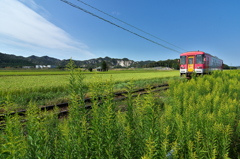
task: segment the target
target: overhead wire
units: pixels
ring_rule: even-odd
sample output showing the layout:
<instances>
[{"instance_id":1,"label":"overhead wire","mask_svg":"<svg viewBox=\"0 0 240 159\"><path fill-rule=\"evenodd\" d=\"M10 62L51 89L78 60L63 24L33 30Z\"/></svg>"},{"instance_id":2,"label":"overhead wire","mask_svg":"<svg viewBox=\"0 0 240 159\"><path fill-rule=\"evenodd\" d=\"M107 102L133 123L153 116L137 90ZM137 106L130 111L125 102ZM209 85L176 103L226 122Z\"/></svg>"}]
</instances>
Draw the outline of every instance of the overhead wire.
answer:
<instances>
[{"instance_id":1,"label":"overhead wire","mask_svg":"<svg viewBox=\"0 0 240 159\"><path fill-rule=\"evenodd\" d=\"M166 46L157 42L147 38L132 31L130 31L130 30L116 24L97 15L93 13L91 13L91 12L84 9L79 6L76 5L66 0L59 0L73 7L83 11L86 13L87 13L100 19L113 25L124 30L137 36L151 42L156 44L160 46L173 51L178 53L182 53L181 52L174 49Z\"/></svg>"},{"instance_id":2,"label":"overhead wire","mask_svg":"<svg viewBox=\"0 0 240 159\"><path fill-rule=\"evenodd\" d=\"M83 4L96 10L110 17L115 19L116 20L117 20L127 25L140 31L155 38L164 42L179 49L186 51L186 50L169 42L158 37L143 30L138 28L139 27L136 27L124 21L109 14L101 10L86 3L80 0L76 0Z\"/></svg>"}]
</instances>

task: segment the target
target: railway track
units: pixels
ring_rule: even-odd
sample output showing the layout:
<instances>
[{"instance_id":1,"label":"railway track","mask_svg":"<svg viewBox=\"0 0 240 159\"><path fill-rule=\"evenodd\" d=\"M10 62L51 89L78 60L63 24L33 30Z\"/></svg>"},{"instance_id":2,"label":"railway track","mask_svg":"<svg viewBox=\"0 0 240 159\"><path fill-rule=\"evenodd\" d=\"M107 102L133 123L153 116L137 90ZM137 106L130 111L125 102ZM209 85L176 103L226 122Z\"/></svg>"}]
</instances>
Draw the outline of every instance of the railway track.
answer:
<instances>
[{"instance_id":1,"label":"railway track","mask_svg":"<svg viewBox=\"0 0 240 159\"><path fill-rule=\"evenodd\" d=\"M131 92L132 96L132 97L136 97L139 95L141 95L148 94L147 90L151 89L151 92L163 91L168 89L169 87L169 85L167 84L163 84L161 85L153 86L149 88L143 88L135 90ZM69 111L67 108L69 104L69 103L65 102L67 103L63 103L55 105L44 106L40 108L43 111L48 111L52 110L56 107L57 107L61 110L60 111L58 115L59 117L67 115ZM114 100L116 101L120 101L129 98L125 95L129 93L126 91L121 91L123 92L118 92L114 93ZM91 98L85 98L84 101L87 104L83 107L85 107L85 109L92 109L92 105L91 103L93 99ZM12 115L17 114L21 116L24 116L27 110L19 110L21 111L13 112L7 115ZM106 98L106 96L101 96L103 97L98 97L99 102L98 104L100 105L104 102L100 102ZM6 114L0 114L0 121L4 120Z\"/></svg>"}]
</instances>

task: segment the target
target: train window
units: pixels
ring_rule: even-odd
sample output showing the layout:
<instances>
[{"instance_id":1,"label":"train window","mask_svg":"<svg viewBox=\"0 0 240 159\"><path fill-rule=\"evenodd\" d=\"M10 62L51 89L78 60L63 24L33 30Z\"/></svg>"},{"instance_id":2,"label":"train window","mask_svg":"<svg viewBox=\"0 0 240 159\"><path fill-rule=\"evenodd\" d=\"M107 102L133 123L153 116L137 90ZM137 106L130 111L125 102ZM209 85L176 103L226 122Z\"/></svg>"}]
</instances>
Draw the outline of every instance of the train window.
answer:
<instances>
[{"instance_id":1,"label":"train window","mask_svg":"<svg viewBox=\"0 0 240 159\"><path fill-rule=\"evenodd\" d=\"M193 58L188 58L188 64L193 64Z\"/></svg>"},{"instance_id":2,"label":"train window","mask_svg":"<svg viewBox=\"0 0 240 159\"><path fill-rule=\"evenodd\" d=\"M196 55L196 64L203 64L204 60L202 59L204 59L203 55Z\"/></svg>"},{"instance_id":3,"label":"train window","mask_svg":"<svg viewBox=\"0 0 240 159\"><path fill-rule=\"evenodd\" d=\"M186 56L181 56L180 59L180 64L186 64Z\"/></svg>"}]
</instances>

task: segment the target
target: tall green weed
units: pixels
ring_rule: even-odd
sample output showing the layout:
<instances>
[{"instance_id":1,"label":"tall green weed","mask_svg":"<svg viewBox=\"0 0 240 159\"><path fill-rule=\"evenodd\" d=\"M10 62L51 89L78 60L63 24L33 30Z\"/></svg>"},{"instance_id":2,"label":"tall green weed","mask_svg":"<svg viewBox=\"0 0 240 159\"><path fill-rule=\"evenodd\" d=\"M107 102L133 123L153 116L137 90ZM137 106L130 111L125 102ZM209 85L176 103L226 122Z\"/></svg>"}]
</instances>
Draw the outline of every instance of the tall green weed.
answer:
<instances>
[{"instance_id":1,"label":"tall green weed","mask_svg":"<svg viewBox=\"0 0 240 159\"><path fill-rule=\"evenodd\" d=\"M156 158L173 158L239 158L240 144L239 140L240 136L239 94L240 90L238 86L240 79L240 75L239 71L215 72L213 75L200 77L189 80L173 80L169 83L171 88L165 93L165 97L162 102L156 102L156 94L150 93L146 95L133 98L131 93L136 87L136 83L129 81L126 86L127 92L126 111L119 111L118 104L113 98L114 82L112 79L105 81L96 75L94 82L86 86L83 75L74 69L74 63L69 63L70 72L68 89L70 97L69 112L68 117L58 119L57 114L57 109L52 112L40 112L40 109L33 103L29 103L28 110L23 123L21 117L16 114L15 116L6 115L6 126L1 132L1 158L56 158L60 159L79 158ZM87 86L89 95L92 99L92 110L86 110L84 106L84 98ZM4 102L4 106L9 107L15 104L11 102L11 98L7 98ZM101 104L97 98L102 95Z\"/></svg>"}]
</instances>

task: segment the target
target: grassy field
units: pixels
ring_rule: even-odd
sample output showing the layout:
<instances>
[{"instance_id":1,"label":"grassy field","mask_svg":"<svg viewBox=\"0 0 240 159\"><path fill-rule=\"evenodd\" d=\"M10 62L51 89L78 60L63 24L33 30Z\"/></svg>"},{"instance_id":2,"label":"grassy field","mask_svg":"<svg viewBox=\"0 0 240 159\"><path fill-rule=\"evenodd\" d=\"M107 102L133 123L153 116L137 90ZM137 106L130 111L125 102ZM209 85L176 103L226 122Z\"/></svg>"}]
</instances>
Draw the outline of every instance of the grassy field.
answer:
<instances>
[{"instance_id":1,"label":"grassy field","mask_svg":"<svg viewBox=\"0 0 240 159\"><path fill-rule=\"evenodd\" d=\"M68 99L69 71L38 70L29 70L19 71L21 70L7 71L0 71L0 103L3 103L7 96L11 96L15 102L21 105L26 105L30 101L39 103L39 105L54 104L67 101ZM84 76L83 83L89 84L99 79L105 81L110 79L114 81L115 85L115 90L120 90L125 88L126 83L130 81L134 81L138 87L145 86L148 84L161 83L160 80L163 81L164 78L175 77L179 76L179 71L162 71L152 70L139 69L135 70L111 70L107 72L81 72ZM78 70L75 71L78 72Z\"/></svg>"},{"instance_id":2,"label":"grassy field","mask_svg":"<svg viewBox=\"0 0 240 159\"><path fill-rule=\"evenodd\" d=\"M4 130L0 130L1 140L0 158L22 158L26 159L37 158L65 159L80 158L106 158L127 159L131 158L142 159L223 159L231 158L236 159L240 158L240 89L239 85L240 79L240 71L218 71L210 75L194 77L190 80L169 80L169 89L165 92L163 97L157 103L152 93L142 96L132 98L130 92L128 95L126 111L117 111L117 106L111 95L115 85L112 81L104 82L99 78L89 83L89 91L94 100L100 94L106 93L108 95L99 108L97 100L93 102L91 112L78 106L84 104L83 98L86 91L82 76L74 76L72 73L69 78L69 84L70 102L68 118L59 120L54 112L39 113L39 108L33 103L28 103L28 110L23 124L21 116L6 116L6 126ZM3 106L8 107L12 106L12 101L8 98ZM128 93L133 89L132 85L135 82L128 82L127 87Z\"/></svg>"},{"instance_id":3,"label":"grassy field","mask_svg":"<svg viewBox=\"0 0 240 159\"><path fill-rule=\"evenodd\" d=\"M42 75L68 75L69 73L70 72L66 69L61 70L59 69L8 69L0 69L0 76L32 76L37 75L35 76ZM87 70L78 68L78 69L75 70L82 70L80 71L84 74L110 74L127 73L141 73L152 72L156 72L159 70L143 68L133 69L117 69L111 70L104 72L99 72L95 70L94 70L91 72L90 72ZM165 72L168 72L167 69ZM162 71L164 72L164 70Z\"/></svg>"},{"instance_id":4,"label":"grassy field","mask_svg":"<svg viewBox=\"0 0 240 159\"><path fill-rule=\"evenodd\" d=\"M0 85L2 89L6 89L9 91L17 89L29 89L33 88L50 87L57 87L65 85L69 84L68 83L69 76L68 76L69 72L67 72L68 74L66 75L59 75L51 74L53 72L46 72L50 74L49 75L42 75L42 73L47 73L45 72L41 72L40 74L32 76L34 75L31 74L36 74L36 72L24 72L16 72L15 75L1 76L0 77ZM101 78L104 80L111 78L116 82L134 80L160 78L177 76L179 75L179 71L148 71L142 70L144 71L137 71L139 72L133 71L111 71L104 73L83 73L85 77L84 82L89 83L93 82L97 78ZM20 76L23 75L24 73L24 76Z\"/></svg>"}]
</instances>

